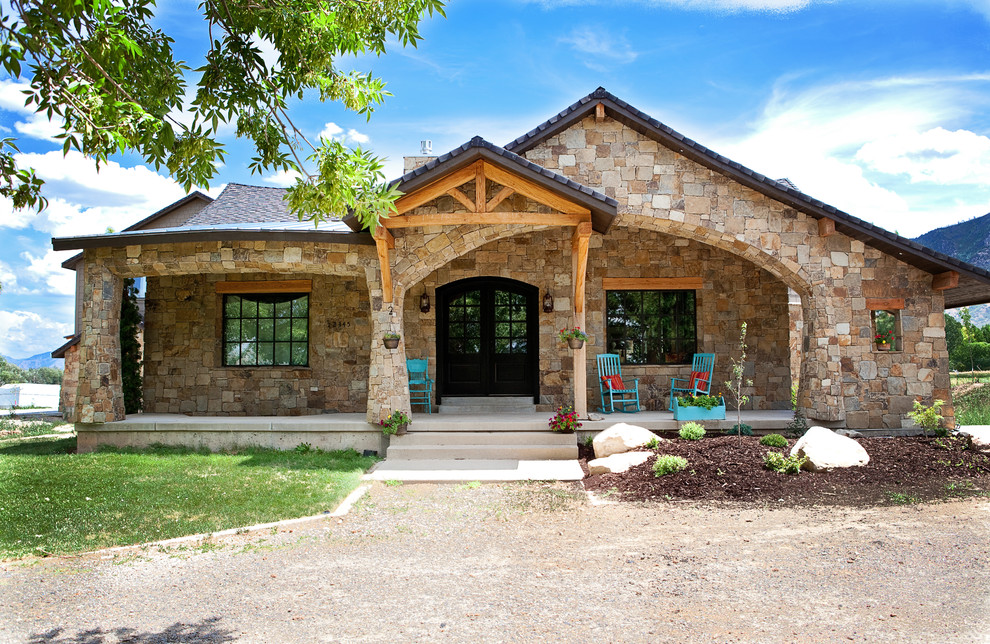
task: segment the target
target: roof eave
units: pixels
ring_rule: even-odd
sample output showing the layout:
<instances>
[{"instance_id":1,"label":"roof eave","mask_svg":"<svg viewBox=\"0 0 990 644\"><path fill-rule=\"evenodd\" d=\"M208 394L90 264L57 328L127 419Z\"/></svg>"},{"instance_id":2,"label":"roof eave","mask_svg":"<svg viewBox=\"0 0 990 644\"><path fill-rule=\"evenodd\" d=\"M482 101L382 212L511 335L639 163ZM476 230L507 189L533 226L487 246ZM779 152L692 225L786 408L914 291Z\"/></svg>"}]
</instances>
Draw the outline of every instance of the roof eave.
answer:
<instances>
[{"instance_id":1,"label":"roof eave","mask_svg":"<svg viewBox=\"0 0 990 644\"><path fill-rule=\"evenodd\" d=\"M375 245L370 235L347 232L336 232L313 230L291 230L216 228L208 230L196 230L144 231L140 232L58 238L52 238L53 249L57 251L96 248L116 248L132 245L182 243L192 243L206 241L285 241L331 243L358 245Z\"/></svg>"}]
</instances>

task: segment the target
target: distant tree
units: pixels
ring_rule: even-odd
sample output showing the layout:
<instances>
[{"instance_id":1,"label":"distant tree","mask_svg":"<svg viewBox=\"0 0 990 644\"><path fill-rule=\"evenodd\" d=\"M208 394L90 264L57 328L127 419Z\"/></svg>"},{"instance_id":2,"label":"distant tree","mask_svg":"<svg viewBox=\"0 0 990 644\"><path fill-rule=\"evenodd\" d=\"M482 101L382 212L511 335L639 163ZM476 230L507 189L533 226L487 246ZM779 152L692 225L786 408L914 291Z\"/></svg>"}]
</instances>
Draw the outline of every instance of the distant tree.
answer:
<instances>
[{"instance_id":1,"label":"distant tree","mask_svg":"<svg viewBox=\"0 0 990 644\"><path fill-rule=\"evenodd\" d=\"M19 367L8 362L2 357L0 357L0 385L16 383L28 382L28 377L26 372Z\"/></svg>"},{"instance_id":2,"label":"distant tree","mask_svg":"<svg viewBox=\"0 0 990 644\"><path fill-rule=\"evenodd\" d=\"M415 47L420 40L419 22L435 13L443 15L443 0L200 0L194 20L206 22L208 38L204 63L193 71L172 53L173 38L156 27L153 0L11 0L0 5L0 66L12 77L30 82L26 103L62 124L63 152L76 149L101 164L114 154L135 153L157 169L164 168L188 190L194 185L208 187L227 155L217 133L228 123L235 126L236 136L250 139L257 154L248 162L253 173L294 170L302 176L286 195L289 208L301 218L316 220L353 213L360 222L372 227L392 210L399 193L383 184L382 161L360 148L350 150L334 139L310 142L289 116L292 101L314 96L368 117L387 95L384 81L370 74L337 67L352 56L385 54L388 43ZM17 167L15 139L0 139L0 193L13 200L15 207L45 207L40 181L31 170ZM194 100L185 105L187 75L196 77ZM272 50L276 60L263 55L264 49Z\"/></svg>"},{"instance_id":3,"label":"distant tree","mask_svg":"<svg viewBox=\"0 0 990 644\"><path fill-rule=\"evenodd\" d=\"M40 368L31 369L27 371L28 382L39 384L61 385L63 378L63 370L52 367L38 367Z\"/></svg>"},{"instance_id":4,"label":"distant tree","mask_svg":"<svg viewBox=\"0 0 990 644\"><path fill-rule=\"evenodd\" d=\"M141 322L141 317L137 302L137 288L134 279L126 278L124 282L120 321L121 373L125 410L127 414L137 413L142 407L141 347L138 338Z\"/></svg>"},{"instance_id":5,"label":"distant tree","mask_svg":"<svg viewBox=\"0 0 990 644\"><path fill-rule=\"evenodd\" d=\"M966 369L965 346L962 329L962 324L954 317L948 314L944 314L946 339L951 369L962 370Z\"/></svg>"}]
</instances>

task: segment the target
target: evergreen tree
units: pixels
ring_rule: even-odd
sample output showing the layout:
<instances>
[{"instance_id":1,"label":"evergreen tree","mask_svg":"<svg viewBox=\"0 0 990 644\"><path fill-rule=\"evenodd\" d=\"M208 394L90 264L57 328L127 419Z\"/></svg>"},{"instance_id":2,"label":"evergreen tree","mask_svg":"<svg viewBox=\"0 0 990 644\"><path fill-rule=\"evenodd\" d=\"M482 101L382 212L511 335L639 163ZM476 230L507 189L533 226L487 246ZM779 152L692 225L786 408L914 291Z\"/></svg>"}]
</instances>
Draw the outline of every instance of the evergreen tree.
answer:
<instances>
[{"instance_id":1,"label":"evergreen tree","mask_svg":"<svg viewBox=\"0 0 990 644\"><path fill-rule=\"evenodd\" d=\"M142 404L141 346L138 337L142 320L137 303L137 289L134 279L124 279L124 286L121 304L120 329L121 363L121 372L125 409L125 413L130 414L140 411Z\"/></svg>"}]
</instances>

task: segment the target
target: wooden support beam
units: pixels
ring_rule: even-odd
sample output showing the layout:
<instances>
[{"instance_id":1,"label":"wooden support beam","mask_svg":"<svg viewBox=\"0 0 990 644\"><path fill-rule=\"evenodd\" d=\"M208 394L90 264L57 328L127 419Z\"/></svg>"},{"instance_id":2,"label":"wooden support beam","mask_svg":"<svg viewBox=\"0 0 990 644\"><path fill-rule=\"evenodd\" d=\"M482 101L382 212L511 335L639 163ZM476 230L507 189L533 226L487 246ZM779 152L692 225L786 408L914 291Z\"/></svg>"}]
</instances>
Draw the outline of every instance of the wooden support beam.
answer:
<instances>
[{"instance_id":1,"label":"wooden support beam","mask_svg":"<svg viewBox=\"0 0 990 644\"><path fill-rule=\"evenodd\" d=\"M467 208L469 212L477 212L475 201L470 200L459 188L451 188L445 193L451 196Z\"/></svg>"},{"instance_id":2,"label":"wooden support beam","mask_svg":"<svg viewBox=\"0 0 990 644\"><path fill-rule=\"evenodd\" d=\"M902 310L905 308L905 298L866 298L866 306L867 310L874 311L887 310L885 311Z\"/></svg>"},{"instance_id":3,"label":"wooden support beam","mask_svg":"<svg viewBox=\"0 0 990 644\"><path fill-rule=\"evenodd\" d=\"M584 314L586 283L589 243L592 227L590 222L581 222L575 229L572 239L572 268L573 272L572 281L574 285L573 305L575 313Z\"/></svg>"},{"instance_id":4,"label":"wooden support beam","mask_svg":"<svg viewBox=\"0 0 990 644\"><path fill-rule=\"evenodd\" d=\"M477 164L475 176L475 204L474 211L482 213L486 211L487 199L486 201L487 185L485 170L485 165L483 164Z\"/></svg>"},{"instance_id":5,"label":"wooden support beam","mask_svg":"<svg viewBox=\"0 0 990 644\"><path fill-rule=\"evenodd\" d=\"M595 105L595 116L596 122L600 122L604 121L605 117L605 107L603 103L600 102Z\"/></svg>"},{"instance_id":6,"label":"wooden support beam","mask_svg":"<svg viewBox=\"0 0 990 644\"><path fill-rule=\"evenodd\" d=\"M957 271L947 271L933 276L932 288L936 291L941 291L958 287L960 275Z\"/></svg>"},{"instance_id":7,"label":"wooden support beam","mask_svg":"<svg viewBox=\"0 0 990 644\"><path fill-rule=\"evenodd\" d=\"M383 304L391 304L393 297L393 289L389 257L389 249L394 247L394 237L384 226L380 225L376 228L374 236L376 243L376 248L380 266L380 271L383 290Z\"/></svg>"},{"instance_id":8,"label":"wooden support beam","mask_svg":"<svg viewBox=\"0 0 990 644\"><path fill-rule=\"evenodd\" d=\"M818 222L819 235L823 237L828 237L836 232L834 220L826 218L820 218Z\"/></svg>"},{"instance_id":9,"label":"wooden support beam","mask_svg":"<svg viewBox=\"0 0 990 644\"><path fill-rule=\"evenodd\" d=\"M479 160L472 164L439 179L435 182L416 191L406 195L397 200L396 205L397 211L400 215L428 202L444 194L451 188L457 187L473 179L476 174L475 166L483 162Z\"/></svg>"},{"instance_id":10,"label":"wooden support beam","mask_svg":"<svg viewBox=\"0 0 990 644\"><path fill-rule=\"evenodd\" d=\"M515 193L514 189L507 187L503 187L492 199L487 202L485 212L491 212L504 200Z\"/></svg>"},{"instance_id":11,"label":"wooden support beam","mask_svg":"<svg viewBox=\"0 0 990 644\"><path fill-rule=\"evenodd\" d=\"M553 192L498 167L485 163L484 168L487 177L504 186L511 187L517 192L561 212L580 213L586 213L590 214L590 210L583 208L572 202L559 196Z\"/></svg>"},{"instance_id":12,"label":"wooden support beam","mask_svg":"<svg viewBox=\"0 0 990 644\"><path fill-rule=\"evenodd\" d=\"M216 293L221 294L275 293L312 293L312 280L273 280L271 281L225 281L216 283L215 287Z\"/></svg>"},{"instance_id":13,"label":"wooden support beam","mask_svg":"<svg viewBox=\"0 0 990 644\"><path fill-rule=\"evenodd\" d=\"M703 288L703 279L699 277L653 278L611 278L605 277L603 281L603 289L608 290L699 290Z\"/></svg>"},{"instance_id":14,"label":"wooden support beam","mask_svg":"<svg viewBox=\"0 0 990 644\"><path fill-rule=\"evenodd\" d=\"M383 226L387 226L391 229L428 226L452 226L470 224L488 225L509 224L563 226L575 226L584 222L590 222L590 214L582 213L545 213L509 212L466 213L445 213L395 216L381 221Z\"/></svg>"}]
</instances>

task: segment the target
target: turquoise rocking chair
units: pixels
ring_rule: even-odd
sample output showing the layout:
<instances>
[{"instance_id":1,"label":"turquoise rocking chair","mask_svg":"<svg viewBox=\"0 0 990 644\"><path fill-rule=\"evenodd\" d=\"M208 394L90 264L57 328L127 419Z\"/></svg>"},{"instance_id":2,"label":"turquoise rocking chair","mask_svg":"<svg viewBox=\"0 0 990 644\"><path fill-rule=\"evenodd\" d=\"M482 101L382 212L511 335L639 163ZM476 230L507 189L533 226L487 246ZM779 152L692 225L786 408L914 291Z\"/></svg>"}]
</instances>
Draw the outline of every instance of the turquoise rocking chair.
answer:
<instances>
[{"instance_id":1,"label":"turquoise rocking chair","mask_svg":"<svg viewBox=\"0 0 990 644\"><path fill-rule=\"evenodd\" d=\"M613 413L618 406L620 411L630 413L640 411L640 404L638 388L638 379L633 379L631 387L621 379L620 357L618 354L598 354L597 359L602 413Z\"/></svg>"},{"instance_id":2,"label":"turquoise rocking chair","mask_svg":"<svg viewBox=\"0 0 990 644\"><path fill-rule=\"evenodd\" d=\"M426 406L426 413L432 414L432 399L433 381L428 374L428 360L424 359L406 359L409 382L410 405L422 404Z\"/></svg>"},{"instance_id":3,"label":"turquoise rocking chair","mask_svg":"<svg viewBox=\"0 0 990 644\"><path fill-rule=\"evenodd\" d=\"M710 394L714 366L715 354L694 354L690 378L671 378L671 394L669 410L673 410L673 400L676 395L688 395L693 396Z\"/></svg>"}]
</instances>

